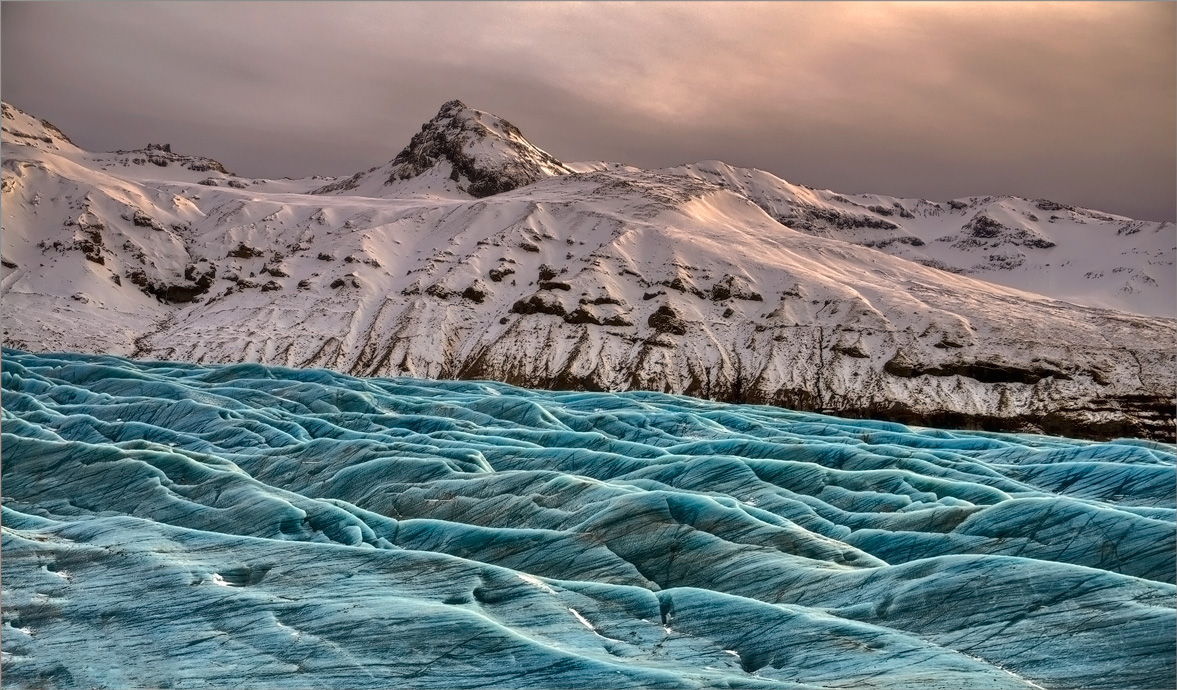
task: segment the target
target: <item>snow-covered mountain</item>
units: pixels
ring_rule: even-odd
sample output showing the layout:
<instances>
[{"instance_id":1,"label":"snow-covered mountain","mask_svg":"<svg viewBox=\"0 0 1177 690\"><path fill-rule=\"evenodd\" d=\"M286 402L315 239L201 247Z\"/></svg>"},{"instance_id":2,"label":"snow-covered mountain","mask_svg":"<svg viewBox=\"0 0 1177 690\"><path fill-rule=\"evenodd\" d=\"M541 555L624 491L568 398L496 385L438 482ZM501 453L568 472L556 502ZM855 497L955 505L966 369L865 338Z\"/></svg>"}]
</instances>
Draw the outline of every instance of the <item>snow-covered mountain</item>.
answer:
<instances>
[{"instance_id":1,"label":"snow-covered mountain","mask_svg":"<svg viewBox=\"0 0 1177 690\"><path fill-rule=\"evenodd\" d=\"M257 361L370 375L489 378L526 386L599 390L646 389L922 423L1021 429L1088 435L1175 436L1174 224L1148 223L1012 198L928 202L814 191L762 173L710 162L653 172L610 163L562 163L529 143L514 126L455 101L448 103L392 161L346 179L259 180L237 177L212 160L175 154L163 144L132 152L94 153L81 150L51 126L5 104L3 115L3 342L32 351L69 350L204 362Z\"/></svg>"},{"instance_id":2,"label":"snow-covered mountain","mask_svg":"<svg viewBox=\"0 0 1177 690\"><path fill-rule=\"evenodd\" d=\"M1077 303L1145 314L1171 317L1177 314L1177 272L1173 261L1177 250L1177 227L1172 223L1141 221L1044 200L1005 196L970 197L941 202L867 194L843 194L791 184L763 171L734 168L714 160L673 169L739 192L791 229L869 247L932 267Z\"/></svg>"},{"instance_id":3,"label":"snow-covered mountain","mask_svg":"<svg viewBox=\"0 0 1177 690\"><path fill-rule=\"evenodd\" d=\"M444 103L436 117L424 124L408 145L390 162L313 190L313 194L346 194L381 197L399 197L417 194L482 198L531 184L544 178L571 173L570 169L546 152L529 143L514 125L491 114L469 108L459 100Z\"/></svg>"}]
</instances>

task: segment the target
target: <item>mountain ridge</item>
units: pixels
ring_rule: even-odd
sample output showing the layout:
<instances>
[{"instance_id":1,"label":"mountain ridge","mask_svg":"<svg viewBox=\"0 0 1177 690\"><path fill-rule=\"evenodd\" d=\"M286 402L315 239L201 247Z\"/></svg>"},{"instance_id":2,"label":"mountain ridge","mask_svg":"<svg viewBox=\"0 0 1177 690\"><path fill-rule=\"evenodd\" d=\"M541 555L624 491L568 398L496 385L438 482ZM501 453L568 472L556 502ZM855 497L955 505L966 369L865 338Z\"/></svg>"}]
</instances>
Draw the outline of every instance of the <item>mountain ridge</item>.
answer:
<instances>
[{"instance_id":1,"label":"mountain ridge","mask_svg":"<svg viewBox=\"0 0 1177 690\"><path fill-rule=\"evenodd\" d=\"M446 155L491 140L483 169L502 172L531 144L495 119L451 101L395 159L361 174L352 188L323 191L325 179L259 180L174 165L119 163L113 155L33 146L5 132L3 281L5 345L31 351L65 349L201 362L259 361L294 366L321 366L355 374L491 379L532 387L614 390L646 389L918 423L1105 437L1132 435L1173 439L1175 321L1070 303L922 264L903 252L920 248L912 239L869 248L892 237L914 237L948 256L1023 255L1026 271L1068 247L1055 230L1085 228L1125 243L1166 237L1173 224L1144 224L1133 235L1114 234L1131 220L1076 215L1017 228L999 210L1021 213L1030 201L977 200L971 219L950 204L893 202L811 190L763 173L705 163L654 172L619 165L536 162L535 180L484 196ZM1163 274L1173 257L1161 241L1130 268ZM953 220L955 240L936 242L937 227L899 222ZM478 140L463 139L471 121L492 132ZM1089 279L1086 287L1111 285L1113 262L1102 279ZM976 217L991 217L1010 233L981 221L963 230Z\"/></svg>"}]
</instances>

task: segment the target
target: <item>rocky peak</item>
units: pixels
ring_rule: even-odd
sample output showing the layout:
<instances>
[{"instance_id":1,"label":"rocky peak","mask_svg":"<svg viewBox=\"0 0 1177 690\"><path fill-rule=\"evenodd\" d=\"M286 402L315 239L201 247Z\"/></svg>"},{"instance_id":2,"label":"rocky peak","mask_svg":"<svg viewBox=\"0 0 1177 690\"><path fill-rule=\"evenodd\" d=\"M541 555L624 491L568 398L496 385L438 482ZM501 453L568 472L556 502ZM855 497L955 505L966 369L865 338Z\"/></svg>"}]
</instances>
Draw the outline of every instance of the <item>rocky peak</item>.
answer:
<instances>
[{"instance_id":1,"label":"rocky peak","mask_svg":"<svg viewBox=\"0 0 1177 690\"><path fill-rule=\"evenodd\" d=\"M213 171L228 175L232 175L220 162L206 157L182 154L173 152L169 143L148 143L144 148L129 150L118 150L110 153L125 165L131 164L140 165L152 164L161 167L166 167L175 164L196 172Z\"/></svg>"},{"instance_id":2,"label":"rocky peak","mask_svg":"<svg viewBox=\"0 0 1177 690\"><path fill-rule=\"evenodd\" d=\"M416 177L439 166L449 167L449 178L458 184L459 188L477 198L505 192L553 176L573 172L554 157L530 143L514 125L492 114L470 108L457 99L444 104L434 118L422 125L421 129L392 161L387 184Z\"/></svg>"}]
</instances>

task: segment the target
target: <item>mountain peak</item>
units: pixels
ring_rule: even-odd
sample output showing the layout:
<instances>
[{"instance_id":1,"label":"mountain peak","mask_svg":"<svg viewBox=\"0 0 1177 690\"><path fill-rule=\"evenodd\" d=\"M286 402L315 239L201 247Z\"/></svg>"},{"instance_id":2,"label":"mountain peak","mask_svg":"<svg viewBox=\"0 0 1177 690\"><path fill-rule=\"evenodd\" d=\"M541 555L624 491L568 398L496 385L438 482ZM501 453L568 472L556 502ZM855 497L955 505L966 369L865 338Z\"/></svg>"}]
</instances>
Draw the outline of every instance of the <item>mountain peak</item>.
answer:
<instances>
[{"instance_id":1,"label":"mountain peak","mask_svg":"<svg viewBox=\"0 0 1177 690\"><path fill-rule=\"evenodd\" d=\"M58 128L46 120L41 120L6 102L1 102L0 107L0 126L5 140L11 143L53 150L76 150L76 145Z\"/></svg>"},{"instance_id":2,"label":"mountain peak","mask_svg":"<svg viewBox=\"0 0 1177 690\"><path fill-rule=\"evenodd\" d=\"M462 190L477 198L493 195L530 184L542 179L573 172L559 160L530 143L513 124L490 113L470 108L458 99L444 103L435 117L422 125L421 129L391 162L387 184L418 177L434 169L446 168L450 179Z\"/></svg>"},{"instance_id":3,"label":"mountain peak","mask_svg":"<svg viewBox=\"0 0 1177 690\"><path fill-rule=\"evenodd\" d=\"M439 117L450 112L460 110L467 109L466 105L463 101L455 99L444 103L439 111Z\"/></svg>"}]
</instances>

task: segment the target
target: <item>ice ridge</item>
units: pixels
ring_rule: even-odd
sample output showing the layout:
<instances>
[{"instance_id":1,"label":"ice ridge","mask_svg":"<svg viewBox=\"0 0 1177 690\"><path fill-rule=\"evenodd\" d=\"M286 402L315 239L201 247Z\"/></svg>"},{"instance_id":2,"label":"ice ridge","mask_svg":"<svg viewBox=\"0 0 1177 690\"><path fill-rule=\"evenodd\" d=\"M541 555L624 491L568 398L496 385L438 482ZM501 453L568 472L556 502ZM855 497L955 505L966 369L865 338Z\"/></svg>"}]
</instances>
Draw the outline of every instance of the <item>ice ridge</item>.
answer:
<instances>
[{"instance_id":1,"label":"ice ridge","mask_svg":"<svg viewBox=\"0 0 1177 690\"><path fill-rule=\"evenodd\" d=\"M1173 687L1175 677L1177 460L1173 445L1133 440L1094 443L1053 437L946 431L645 392L605 393L534 391L493 382L366 378L254 364L216 366L3 350L2 366L3 687L507 687L988 688Z\"/></svg>"}]
</instances>

